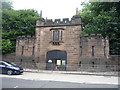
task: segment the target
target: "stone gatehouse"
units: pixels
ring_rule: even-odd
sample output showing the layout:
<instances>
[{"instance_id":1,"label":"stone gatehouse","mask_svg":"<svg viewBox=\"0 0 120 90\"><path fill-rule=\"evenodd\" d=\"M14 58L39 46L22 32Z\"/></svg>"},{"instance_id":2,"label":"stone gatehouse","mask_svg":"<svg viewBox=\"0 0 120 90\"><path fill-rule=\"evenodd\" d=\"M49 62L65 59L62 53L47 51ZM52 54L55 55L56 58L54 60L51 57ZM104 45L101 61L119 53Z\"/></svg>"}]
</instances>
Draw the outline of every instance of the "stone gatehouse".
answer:
<instances>
[{"instance_id":1,"label":"stone gatehouse","mask_svg":"<svg viewBox=\"0 0 120 90\"><path fill-rule=\"evenodd\" d=\"M28 36L20 36L17 38L16 47L16 61L21 62L31 62L45 64L44 69L51 69L51 64L53 65L53 63L55 67L52 67L53 68L58 67L66 68L66 66L73 65L78 66L78 64L105 64L107 63L107 59L109 55L109 42L107 38L103 38L100 34L96 35L92 34L93 35L82 35L82 26L81 17L77 15L75 15L69 20L68 18L64 18L63 20L58 19L52 20L46 20L40 19L40 18L36 20L36 33L34 37Z\"/></svg>"}]
</instances>

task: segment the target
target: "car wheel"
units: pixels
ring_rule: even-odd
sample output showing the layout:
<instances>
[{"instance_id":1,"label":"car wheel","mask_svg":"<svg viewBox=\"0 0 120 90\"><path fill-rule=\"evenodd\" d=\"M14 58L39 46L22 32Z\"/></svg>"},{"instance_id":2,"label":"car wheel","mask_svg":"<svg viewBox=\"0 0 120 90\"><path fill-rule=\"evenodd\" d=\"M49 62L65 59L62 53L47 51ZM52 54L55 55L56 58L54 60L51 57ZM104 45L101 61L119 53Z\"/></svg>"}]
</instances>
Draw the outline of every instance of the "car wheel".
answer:
<instances>
[{"instance_id":1,"label":"car wheel","mask_svg":"<svg viewBox=\"0 0 120 90\"><path fill-rule=\"evenodd\" d=\"M9 75L10 75L14 72L12 70L8 70L7 73Z\"/></svg>"}]
</instances>

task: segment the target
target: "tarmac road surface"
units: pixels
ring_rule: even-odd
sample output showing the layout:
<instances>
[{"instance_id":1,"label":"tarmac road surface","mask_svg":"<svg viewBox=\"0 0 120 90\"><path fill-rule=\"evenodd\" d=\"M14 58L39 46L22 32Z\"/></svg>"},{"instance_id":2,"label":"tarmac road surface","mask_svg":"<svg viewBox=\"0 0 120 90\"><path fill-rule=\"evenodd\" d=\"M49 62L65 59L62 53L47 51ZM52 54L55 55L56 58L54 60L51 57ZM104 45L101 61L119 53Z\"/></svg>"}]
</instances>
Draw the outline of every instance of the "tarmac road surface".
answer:
<instances>
[{"instance_id":1,"label":"tarmac road surface","mask_svg":"<svg viewBox=\"0 0 120 90\"><path fill-rule=\"evenodd\" d=\"M118 88L118 86L117 85L107 84L95 84L81 83L77 83L65 82L51 81L36 80L29 80L23 79L11 78L7 78L3 77L2 80L2 88Z\"/></svg>"},{"instance_id":2,"label":"tarmac road surface","mask_svg":"<svg viewBox=\"0 0 120 90\"><path fill-rule=\"evenodd\" d=\"M2 81L2 87L5 88L118 88L118 78L120 77L112 76L104 76L88 75L80 75L68 74L52 73L35 73L29 72L25 72L21 75L4 75L0 74L0 78L3 78L1 79Z\"/></svg>"}]
</instances>

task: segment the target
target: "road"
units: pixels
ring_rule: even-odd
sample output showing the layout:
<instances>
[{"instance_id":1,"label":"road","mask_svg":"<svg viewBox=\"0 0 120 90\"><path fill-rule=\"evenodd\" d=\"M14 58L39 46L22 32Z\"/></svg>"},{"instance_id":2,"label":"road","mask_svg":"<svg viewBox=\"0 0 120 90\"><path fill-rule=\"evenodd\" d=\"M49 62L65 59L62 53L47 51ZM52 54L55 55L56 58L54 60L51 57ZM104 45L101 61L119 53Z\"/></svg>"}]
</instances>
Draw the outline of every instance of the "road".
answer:
<instances>
[{"instance_id":1,"label":"road","mask_svg":"<svg viewBox=\"0 0 120 90\"><path fill-rule=\"evenodd\" d=\"M110 76L104 76L88 75L80 75L68 74L52 73L47 72L45 73L37 73L29 72L25 72L21 75L1 75L0 73L0 78L2 78L2 87L5 88L118 88L118 78L120 77Z\"/></svg>"},{"instance_id":2,"label":"road","mask_svg":"<svg viewBox=\"0 0 120 90\"><path fill-rule=\"evenodd\" d=\"M94 84L80 83L75 83L65 82L51 81L36 80L28 80L24 79L10 78L3 77L2 80L2 88L117 88L117 85L107 84Z\"/></svg>"}]
</instances>

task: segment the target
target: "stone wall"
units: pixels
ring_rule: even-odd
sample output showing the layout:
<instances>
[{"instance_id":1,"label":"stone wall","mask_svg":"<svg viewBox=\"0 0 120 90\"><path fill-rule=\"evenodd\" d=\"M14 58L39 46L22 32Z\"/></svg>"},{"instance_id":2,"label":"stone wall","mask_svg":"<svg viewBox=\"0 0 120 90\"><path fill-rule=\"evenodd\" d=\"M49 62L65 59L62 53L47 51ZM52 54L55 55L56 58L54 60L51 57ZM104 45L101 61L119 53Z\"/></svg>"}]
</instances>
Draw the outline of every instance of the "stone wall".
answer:
<instances>
[{"instance_id":1,"label":"stone wall","mask_svg":"<svg viewBox=\"0 0 120 90\"><path fill-rule=\"evenodd\" d=\"M81 41L80 39L80 43L81 47L80 45L81 50L79 51L81 51L81 55L82 57L86 57L91 58L91 57L98 58L104 57L108 58L109 54L109 40L107 38L103 38L100 34L94 35L96 34L93 34L89 35L85 35L80 37ZM93 50L94 55L92 55L92 46L94 48L94 52Z\"/></svg>"},{"instance_id":2,"label":"stone wall","mask_svg":"<svg viewBox=\"0 0 120 90\"><path fill-rule=\"evenodd\" d=\"M110 55L109 58L110 63L114 65L120 65L120 55Z\"/></svg>"},{"instance_id":3,"label":"stone wall","mask_svg":"<svg viewBox=\"0 0 120 90\"><path fill-rule=\"evenodd\" d=\"M100 64L104 65L110 63L108 60L109 52L109 42L108 38L103 38L100 34L94 35L96 34L87 35L88 34L84 35L81 35L80 40L80 62L78 63L85 64L95 64L99 65Z\"/></svg>"},{"instance_id":4,"label":"stone wall","mask_svg":"<svg viewBox=\"0 0 120 90\"><path fill-rule=\"evenodd\" d=\"M66 18L62 20L58 19L52 20L48 20L44 21L43 19L37 19L36 22L36 33L34 37L26 36L28 37L23 36L19 36L17 39L16 46L16 62L20 62L39 63L43 63L44 65L43 69L44 68L45 70L47 52L50 51L58 50L61 51L65 51L67 54L67 67L72 66L70 65L75 65L74 67L78 68L78 64L101 64L101 65L110 63L109 62L108 60L109 52L109 42L108 38L103 38L100 34L96 35L92 34L93 35L81 35L82 31L82 26L81 17L76 15L69 20L70 19ZM53 30L62 32L62 40L60 41L53 41L52 38L52 32ZM94 55L92 55L93 50L94 48Z\"/></svg>"},{"instance_id":5,"label":"stone wall","mask_svg":"<svg viewBox=\"0 0 120 90\"><path fill-rule=\"evenodd\" d=\"M16 59L15 57L17 63L18 62L31 62L35 60L34 56L35 52L34 54L35 44L35 37L27 36L20 36L17 38L16 45Z\"/></svg>"},{"instance_id":6,"label":"stone wall","mask_svg":"<svg viewBox=\"0 0 120 90\"><path fill-rule=\"evenodd\" d=\"M10 53L12 54L3 54L2 56L2 60L14 62L15 60L15 53Z\"/></svg>"},{"instance_id":7,"label":"stone wall","mask_svg":"<svg viewBox=\"0 0 120 90\"><path fill-rule=\"evenodd\" d=\"M46 56L47 52L53 50L57 50L66 51L67 53L67 64L71 64L78 63L79 59L80 51L79 53L80 42L79 44L80 40L80 34L82 30L81 22L81 18L78 16L73 16L71 20L67 19L63 19L63 21L62 21L59 19L55 19L55 21L49 20L44 21L46 22L42 22L42 21L38 19L36 23L36 41L35 48L36 46L35 51L36 55L35 56L37 60L37 62L46 63ZM53 45L51 42L51 30L54 29L58 29L62 30L62 43L61 41L59 45Z\"/></svg>"}]
</instances>

